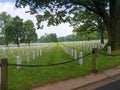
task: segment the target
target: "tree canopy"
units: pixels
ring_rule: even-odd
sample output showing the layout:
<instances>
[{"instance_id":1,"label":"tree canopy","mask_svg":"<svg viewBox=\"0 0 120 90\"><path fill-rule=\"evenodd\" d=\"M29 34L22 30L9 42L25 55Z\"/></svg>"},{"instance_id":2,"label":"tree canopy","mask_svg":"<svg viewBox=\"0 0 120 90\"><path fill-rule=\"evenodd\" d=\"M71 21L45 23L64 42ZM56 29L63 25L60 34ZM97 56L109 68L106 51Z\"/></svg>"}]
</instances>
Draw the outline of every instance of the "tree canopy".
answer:
<instances>
[{"instance_id":1,"label":"tree canopy","mask_svg":"<svg viewBox=\"0 0 120 90\"><path fill-rule=\"evenodd\" d=\"M20 16L12 17L5 12L1 12L3 13L0 13L0 27L1 31L0 33L0 37L2 41L1 43L4 44L6 44L7 47L9 43L13 43L17 44L18 47L20 43L28 43L30 46L30 42L36 41L37 39L37 35L35 31L36 31L35 27L32 21L30 20L28 20L24 22L22 21L24 20L19 17Z\"/></svg>"},{"instance_id":2,"label":"tree canopy","mask_svg":"<svg viewBox=\"0 0 120 90\"><path fill-rule=\"evenodd\" d=\"M16 6L19 7L24 6L24 7L28 5L30 6L30 11L28 11L32 14L38 13L38 15L36 17L38 21L37 26L38 24L38 28L40 28L41 22L46 20L48 21L48 25L57 25L61 23L62 22L70 22L72 17L73 18L76 15L78 15L86 10L86 9L100 16L103 20L107 29L108 37L108 44L105 46L110 45L112 48L112 50L119 49L120 49L120 35L117 33L120 33L120 22L119 24L120 16L120 0L16 0ZM44 12L44 14L42 15L39 14L39 11L41 11L41 8Z\"/></svg>"},{"instance_id":3,"label":"tree canopy","mask_svg":"<svg viewBox=\"0 0 120 90\"><path fill-rule=\"evenodd\" d=\"M7 30L12 28L12 23L11 25L10 22L12 19L10 15L5 12L2 12L0 15L0 31L1 29L0 33L2 42L3 45L5 41L6 46L8 46L8 45L11 41L11 35L10 37L11 34L10 33L12 32ZM11 28L9 27L10 25L11 27Z\"/></svg>"},{"instance_id":4,"label":"tree canopy","mask_svg":"<svg viewBox=\"0 0 120 90\"><path fill-rule=\"evenodd\" d=\"M101 17L94 13L90 11L86 10L82 13L83 14L77 15L73 18L72 19L71 23L70 23L74 28L73 32L77 32L75 33L79 36L84 35L88 35L95 32L101 34L98 36L102 37L99 39L101 39L101 43L104 43L104 33L106 32L104 32L106 29L102 19L101 18ZM90 36L89 38L91 38Z\"/></svg>"},{"instance_id":5,"label":"tree canopy","mask_svg":"<svg viewBox=\"0 0 120 90\"><path fill-rule=\"evenodd\" d=\"M33 41L37 40L37 35L35 31L36 31L34 24L31 20L26 20L28 21L25 21L22 28L24 32L23 38L23 42L24 41L30 45L30 42Z\"/></svg>"}]
</instances>

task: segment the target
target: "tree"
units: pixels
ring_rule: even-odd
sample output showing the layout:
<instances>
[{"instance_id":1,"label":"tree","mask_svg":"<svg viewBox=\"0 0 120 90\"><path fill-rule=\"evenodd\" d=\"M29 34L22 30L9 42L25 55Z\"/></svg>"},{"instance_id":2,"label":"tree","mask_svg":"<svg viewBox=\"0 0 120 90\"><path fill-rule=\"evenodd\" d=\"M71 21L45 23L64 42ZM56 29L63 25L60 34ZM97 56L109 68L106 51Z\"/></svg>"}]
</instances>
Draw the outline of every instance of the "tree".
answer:
<instances>
[{"instance_id":1,"label":"tree","mask_svg":"<svg viewBox=\"0 0 120 90\"><path fill-rule=\"evenodd\" d=\"M48 42L58 42L57 35L53 33L49 34L46 34L42 36L41 37L38 41L39 42L43 42L41 43Z\"/></svg>"},{"instance_id":2,"label":"tree","mask_svg":"<svg viewBox=\"0 0 120 90\"><path fill-rule=\"evenodd\" d=\"M13 18L13 25L14 23L13 33L14 41L17 45L19 47L20 42L22 38L23 32L22 28L23 26L23 21L19 16L15 16L17 17Z\"/></svg>"},{"instance_id":3,"label":"tree","mask_svg":"<svg viewBox=\"0 0 120 90\"><path fill-rule=\"evenodd\" d=\"M73 35L67 35L65 38L66 41L78 41L78 39L76 35L72 34Z\"/></svg>"},{"instance_id":4,"label":"tree","mask_svg":"<svg viewBox=\"0 0 120 90\"><path fill-rule=\"evenodd\" d=\"M48 35L49 41L50 42L58 42L57 35L54 33Z\"/></svg>"},{"instance_id":5,"label":"tree","mask_svg":"<svg viewBox=\"0 0 120 90\"><path fill-rule=\"evenodd\" d=\"M22 37L23 41L24 41L30 45L31 40L32 41L35 41L37 39L37 35L35 31L36 31L36 30L32 21L30 20L28 20L24 22L23 26L22 30L23 28L23 34L24 32L23 39Z\"/></svg>"},{"instance_id":6,"label":"tree","mask_svg":"<svg viewBox=\"0 0 120 90\"><path fill-rule=\"evenodd\" d=\"M0 25L1 31L2 29L5 25L5 24L11 20L11 16L5 12L1 12L3 13L0 13Z\"/></svg>"},{"instance_id":7,"label":"tree","mask_svg":"<svg viewBox=\"0 0 120 90\"><path fill-rule=\"evenodd\" d=\"M59 37L58 40L60 42L65 42L65 37Z\"/></svg>"},{"instance_id":8,"label":"tree","mask_svg":"<svg viewBox=\"0 0 120 90\"><path fill-rule=\"evenodd\" d=\"M94 13L90 11L86 10L81 14L79 15L74 15L74 17L73 17L71 22L70 23L74 28L74 30L73 31L77 33L78 36L81 35L79 36L83 35L87 35L94 32L101 34L98 36L100 36L101 42L102 43L104 44L104 33L105 29L106 29L102 19L97 15Z\"/></svg>"},{"instance_id":9,"label":"tree","mask_svg":"<svg viewBox=\"0 0 120 90\"><path fill-rule=\"evenodd\" d=\"M36 42L38 40L38 36L37 33L33 33L31 39L32 37L32 42ZM30 43L29 42L29 44L30 44Z\"/></svg>"},{"instance_id":10,"label":"tree","mask_svg":"<svg viewBox=\"0 0 120 90\"><path fill-rule=\"evenodd\" d=\"M7 23L4 27L2 31L4 34L5 32L4 37L6 46L8 46L8 44L12 42L14 39L14 38L13 34L14 36L13 31L15 27L15 26L13 22L14 21L11 21Z\"/></svg>"},{"instance_id":11,"label":"tree","mask_svg":"<svg viewBox=\"0 0 120 90\"><path fill-rule=\"evenodd\" d=\"M0 32L2 33L0 33L2 37L1 38L4 43L5 41L6 46L8 46L8 42L9 43L11 38L9 37L10 35L10 28L8 28L10 24L8 24L12 19L10 15L5 12L2 12L0 15L0 27L1 31ZM8 31L8 29L9 29L9 30Z\"/></svg>"},{"instance_id":12,"label":"tree","mask_svg":"<svg viewBox=\"0 0 120 90\"><path fill-rule=\"evenodd\" d=\"M25 6L29 5L30 7L30 12L33 14L37 13L40 9L43 9L45 11L44 14L45 15L38 15L36 16L38 21L38 26L40 26L41 21L45 21L48 20L48 25L57 25L61 23L62 22L66 22L66 21L70 22L70 16L71 18L74 14L78 14L78 15L86 10L86 9L91 11L99 15L103 20L107 29L108 35L108 42L106 46L109 45L112 47L112 50L120 49L120 34L119 36L120 30L120 22L119 24L120 18L120 0L27 0L16 0L16 5L17 7L21 7L21 5Z\"/></svg>"}]
</instances>

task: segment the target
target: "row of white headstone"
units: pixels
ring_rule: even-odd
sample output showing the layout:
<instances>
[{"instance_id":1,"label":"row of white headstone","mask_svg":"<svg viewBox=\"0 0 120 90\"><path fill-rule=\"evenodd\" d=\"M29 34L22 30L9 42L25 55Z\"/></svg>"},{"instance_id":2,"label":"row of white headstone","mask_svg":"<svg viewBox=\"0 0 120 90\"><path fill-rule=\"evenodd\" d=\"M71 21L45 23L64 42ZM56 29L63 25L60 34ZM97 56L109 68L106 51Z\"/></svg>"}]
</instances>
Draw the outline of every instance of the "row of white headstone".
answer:
<instances>
[{"instance_id":1,"label":"row of white headstone","mask_svg":"<svg viewBox=\"0 0 120 90\"><path fill-rule=\"evenodd\" d=\"M74 50L70 48L66 47L62 45L61 47L63 48L66 53L74 57L74 59L79 59L79 64L82 65L83 63L83 52L79 52L79 57L78 54L77 50Z\"/></svg>"},{"instance_id":2,"label":"row of white headstone","mask_svg":"<svg viewBox=\"0 0 120 90\"><path fill-rule=\"evenodd\" d=\"M35 53L33 51L37 52L37 56L38 56L39 50L40 49L47 47L46 48L44 51L44 52L47 51L48 52L53 45L54 44L47 44L49 45L45 44L44 43L45 46L40 46L36 47L38 46L26 47L17 47L3 48L5 49L1 48L0 49L0 53L1 51L0 55L4 54L4 57L7 58L8 58L8 51L11 51L9 52L13 58L14 57L17 55L22 55L23 53L23 55L27 53L25 52L31 52ZM41 48L41 47L42 47L43 48ZM17 50L17 51L16 52L16 50Z\"/></svg>"},{"instance_id":3,"label":"row of white headstone","mask_svg":"<svg viewBox=\"0 0 120 90\"><path fill-rule=\"evenodd\" d=\"M1 47L0 48L0 55L5 54L3 53L7 53L7 51L10 51L12 56L14 56L16 53L16 52L13 51L16 50L17 50L17 53L18 53L25 54L26 52L25 53L26 50L29 51L27 50L32 51L36 49L40 49L41 47L41 49L52 45L54 43L48 43L50 44L46 43L38 43L36 44L32 44L32 46L27 46L23 45L25 46L16 47L10 46L12 47L3 47L5 46Z\"/></svg>"},{"instance_id":4,"label":"row of white headstone","mask_svg":"<svg viewBox=\"0 0 120 90\"><path fill-rule=\"evenodd\" d=\"M30 61L30 52L32 52L32 55L34 61L36 58L36 57L42 56L43 50L42 52L42 48L43 48L47 46L47 43L45 46L45 43L41 49L41 47L35 47L32 49L28 47L26 51L26 59L27 63L31 62ZM22 54L25 54L25 51L26 47L24 48L23 46L22 48L18 48L18 56L17 54L16 59L16 64L19 65L15 67L18 69L22 68L20 67L22 66L18 66L22 64L22 61L20 53L22 50ZM6 48L2 49L4 48L0 48L0 55L4 52L5 53L4 57L6 58L10 58L8 56L8 50ZM17 49L17 48L10 48L10 52L13 57L15 57L15 54L14 49ZM51 44L50 43L49 48L46 49L47 53L53 46L53 44ZM1 72L0 74L0 84L1 82ZM1 66L0 68L0 73L1 71ZM36 48L36 49L35 50L35 48ZM28 51L27 52L27 50L28 50Z\"/></svg>"},{"instance_id":5,"label":"row of white headstone","mask_svg":"<svg viewBox=\"0 0 120 90\"><path fill-rule=\"evenodd\" d=\"M45 48L44 52L46 53L50 51L55 45L56 44L53 44L49 45L49 46Z\"/></svg>"},{"instance_id":6,"label":"row of white headstone","mask_svg":"<svg viewBox=\"0 0 120 90\"><path fill-rule=\"evenodd\" d=\"M32 53L33 60L35 60L37 57L42 56L42 49L39 50L38 48L35 53L35 49ZM16 64L18 64L17 69L20 69L22 67L18 65L22 64L21 63L21 58L19 54L16 58ZM30 61L30 53L28 52L26 54L26 58L28 64ZM45 53L46 52L50 51L53 47L55 45L52 45L48 47L45 49Z\"/></svg>"},{"instance_id":7,"label":"row of white headstone","mask_svg":"<svg viewBox=\"0 0 120 90\"><path fill-rule=\"evenodd\" d=\"M39 52L37 51L38 52L33 51L32 54L32 59L34 60L38 57L42 56L42 51L41 48ZM20 69L22 67L18 65L22 64L21 60L21 56L19 54L16 58L16 64L18 64L17 69ZM28 64L30 61L30 53L28 51L26 54L26 60Z\"/></svg>"},{"instance_id":8,"label":"row of white headstone","mask_svg":"<svg viewBox=\"0 0 120 90\"><path fill-rule=\"evenodd\" d=\"M95 42L91 41L87 41L83 42L84 41L80 41L78 42L66 42L62 43L63 45L73 47L76 49L84 50L88 51L92 51L92 48L98 48L99 49L104 47L106 45L104 44L99 43L101 42L95 41L97 42L93 41Z\"/></svg>"},{"instance_id":9,"label":"row of white headstone","mask_svg":"<svg viewBox=\"0 0 120 90\"><path fill-rule=\"evenodd\" d=\"M31 53L31 51L34 55L35 53L36 51L36 56L39 56L39 53L41 57L41 51L42 49L37 48L39 49L35 49L29 50L31 49L26 50L26 53ZM16 51L17 54L16 55L22 55L23 54L24 55L25 54L25 50L23 48L22 53L20 49L18 49L17 53ZM11 56L13 56L14 58L15 54L15 53L13 49L10 49L10 50L9 54L10 52ZM5 53L4 57L7 58L8 58L8 52L9 50L5 50L4 53ZM40 51L39 52L39 50L40 50Z\"/></svg>"},{"instance_id":10,"label":"row of white headstone","mask_svg":"<svg viewBox=\"0 0 120 90\"><path fill-rule=\"evenodd\" d=\"M79 64L82 65L83 63L83 52L79 52L79 56L77 56L78 54L77 55L78 51L76 50L74 50L70 48L66 47L62 45L61 47L63 48L66 53L74 57L74 59L80 58L79 59ZM109 54L110 56L111 52L111 46L108 46L107 49L107 54Z\"/></svg>"}]
</instances>

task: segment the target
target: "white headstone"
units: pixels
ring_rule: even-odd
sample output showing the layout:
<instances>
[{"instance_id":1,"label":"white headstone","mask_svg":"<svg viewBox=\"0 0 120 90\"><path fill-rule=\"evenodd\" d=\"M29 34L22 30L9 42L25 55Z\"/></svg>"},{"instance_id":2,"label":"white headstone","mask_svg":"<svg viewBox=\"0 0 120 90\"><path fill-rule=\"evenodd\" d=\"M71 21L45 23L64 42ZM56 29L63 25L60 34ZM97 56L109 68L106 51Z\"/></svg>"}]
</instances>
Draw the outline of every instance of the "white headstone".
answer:
<instances>
[{"instance_id":1,"label":"white headstone","mask_svg":"<svg viewBox=\"0 0 120 90\"><path fill-rule=\"evenodd\" d=\"M25 51L23 47L22 52L22 54L24 54L24 50Z\"/></svg>"},{"instance_id":2,"label":"white headstone","mask_svg":"<svg viewBox=\"0 0 120 90\"><path fill-rule=\"evenodd\" d=\"M33 60L35 60L35 51L33 51Z\"/></svg>"},{"instance_id":3,"label":"white headstone","mask_svg":"<svg viewBox=\"0 0 120 90\"><path fill-rule=\"evenodd\" d=\"M5 58L8 58L8 51L6 51L5 54Z\"/></svg>"},{"instance_id":4,"label":"white headstone","mask_svg":"<svg viewBox=\"0 0 120 90\"><path fill-rule=\"evenodd\" d=\"M107 54L111 54L111 46L108 46L107 49Z\"/></svg>"},{"instance_id":5,"label":"white headstone","mask_svg":"<svg viewBox=\"0 0 120 90\"><path fill-rule=\"evenodd\" d=\"M16 57L17 63L19 65L21 64L21 57L19 56ZM21 67L21 66L17 66L17 69L20 69Z\"/></svg>"},{"instance_id":6,"label":"white headstone","mask_svg":"<svg viewBox=\"0 0 120 90\"><path fill-rule=\"evenodd\" d=\"M40 48L40 56L42 56L42 50Z\"/></svg>"},{"instance_id":7,"label":"white headstone","mask_svg":"<svg viewBox=\"0 0 120 90\"><path fill-rule=\"evenodd\" d=\"M74 59L77 59L77 50L74 50Z\"/></svg>"},{"instance_id":8,"label":"white headstone","mask_svg":"<svg viewBox=\"0 0 120 90\"><path fill-rule=\"evenodd\" d=\"M28 52L27 54L27 63L31 62L30 61L30 56Z\"/></svg>"},{"instance_id":9,"label":"white headstone","mask_svg":"<svg viewBox=\"0 0 120 90\"><path fill-rule=\"evenodd\" d=\"M71 55L72 57L74 54L73 55L74 51L72 48Z\"/></svg>"},{"instance_id":10,"label":"white headstone","mask_svg":"<svg viewBox=\"0 0 120 90\"><path fill-rule=\"evenodd\" d=\"M13 49L9 50L11 51L11 55L14 56L14 54Z\"/></svg>"},{"instance_id":11,"label":"white headstone","mask_svg":"<svg viewBox=\"0 0 120 90\"><path fill-rule=\"evenodd\" d=\"M37 51L37 57L39 57L39 48Z\"/></svg>"},{"instance_id":12,"label":"white headstone","mask_svg":"<svg viewBox=\"0 0 120 90\"><path fill-rule=\"evenodd\" d=\"M80 65L84 64L83 63L83 57L82 59L83 53L81 51L79 57L80 57L79 62Z\"/></svg>"}]
</instances>

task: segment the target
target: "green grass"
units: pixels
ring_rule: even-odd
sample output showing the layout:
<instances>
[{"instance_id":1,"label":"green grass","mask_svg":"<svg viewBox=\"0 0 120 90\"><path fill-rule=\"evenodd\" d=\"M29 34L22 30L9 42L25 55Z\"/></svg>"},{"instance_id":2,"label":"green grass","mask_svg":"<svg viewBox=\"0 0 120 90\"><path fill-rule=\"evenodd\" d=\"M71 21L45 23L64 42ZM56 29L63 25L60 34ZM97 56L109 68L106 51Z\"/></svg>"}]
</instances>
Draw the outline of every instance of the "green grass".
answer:
<instances>
[{"instance_id":1,"label":"green grass","mask_svg":"<svg viewBox=\"0 0 120 90\"><path fill-rule=\"evenodd\" d=\"M53 83L58 81L65 80L73 78L75 78L86 75L91 73L91 71L92 55L89 56L85 58L84 59L84 63L83 65L79 65L78 61L77 61L63 65L56 66L50 67L22 67L21 69L17 70L16 67L9 66L8 71L8 84L9 90L29 90L34 87L36 87L49 83ZM52 64L66 61L71 60L74 58L70 56L65 53L59 45L60 44L56 44L50 51L44 54L40 57L35 60L32 60L32 52L31 55L31 62L28 64ZM98 67L98 71L102 71L120 65L120 59L119 61L120 56L116 57L111 57L100 55L98 55L97 63ZM9 52L9 63L16 63L15 58L16 57L12 57ZM25 53L21 55L22 57L22 63L25 64L26 64L26 60ZM14 50L15 54L17 55L17 50ZM86 53L87 52L84 52L84 56ZM4 54L0 56L4 56Z\"/></svg>"}]
</instances>

